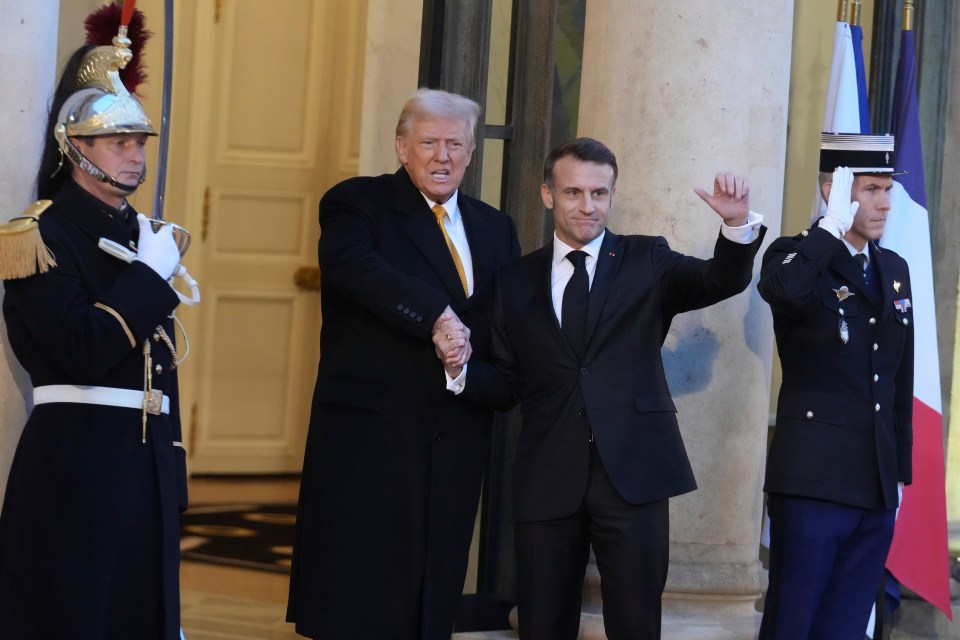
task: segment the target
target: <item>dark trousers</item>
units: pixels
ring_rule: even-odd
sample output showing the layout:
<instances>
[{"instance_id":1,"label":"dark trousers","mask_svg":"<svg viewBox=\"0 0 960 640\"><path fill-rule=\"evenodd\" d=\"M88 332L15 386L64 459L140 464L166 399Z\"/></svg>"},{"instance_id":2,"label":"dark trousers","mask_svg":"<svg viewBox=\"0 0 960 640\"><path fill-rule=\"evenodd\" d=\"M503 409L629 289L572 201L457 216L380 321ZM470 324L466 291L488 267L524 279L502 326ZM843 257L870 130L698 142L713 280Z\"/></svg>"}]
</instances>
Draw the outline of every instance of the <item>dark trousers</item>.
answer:
<instances>
[{"instance_id":1,"label":"dark trousers","mask_svg":"<svg viewBox=\"0 0 960 640\"><path fill-rule=\"evenodd\" d=\"M769 579L759 640L864 640L871 609L877 595L893 533L896 510L872 510L818 500L769 493L767 506L770 517L770 564Z\"/></svg>"},{"instance_id":2,"label":"dark trousers","mask_svg":"<svg viewBox=\"0 0 960 640\"><path fill-rule=\"evenodd\" d=\"M660 638L661 616L661 597L666 581L669 557L669 513L667 500L637 505L629 505L617 494L601 463L595 447L591 444L591 459L587 491L579 510L569 517L515 525L518 571L518 610L520 639L525 640L575 640L578 634L583 583L592 543L600 575L605 629L608 640L655 640Z\"/></svg>"}]
</instances>

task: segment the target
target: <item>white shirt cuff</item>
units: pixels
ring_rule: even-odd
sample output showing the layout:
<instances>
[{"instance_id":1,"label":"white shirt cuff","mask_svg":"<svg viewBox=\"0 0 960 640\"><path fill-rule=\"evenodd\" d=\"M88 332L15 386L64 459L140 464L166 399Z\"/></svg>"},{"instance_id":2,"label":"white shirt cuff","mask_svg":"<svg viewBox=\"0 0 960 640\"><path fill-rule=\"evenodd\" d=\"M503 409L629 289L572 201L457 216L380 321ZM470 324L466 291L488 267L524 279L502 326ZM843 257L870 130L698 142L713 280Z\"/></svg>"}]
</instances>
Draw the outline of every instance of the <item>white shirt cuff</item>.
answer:
<instances>
[{"instance_id":1,"label":"white shirt cuff","mask_svg":"<svg viewBox=\"0 0 960 640\"><path fill-rule=\"evenodd\" d=\"M446 389L454 393L454 395L459 395L464 389L467 370L467 364L465 364L460 374L457 378L451 378L444 368L444 372L446 381Z\"/></svg>"},{"instance_id":2,"label":"white shirt cuff","mask_svg":"<svg viewBox=\"0 0 960 640\"><path fill-rule=\"evenodd\" d=\"M721 232L726 239L741 244L749 244L757 238L763 219L763 215L750 210L747 220L743 225L736 227L729 226L724 222L721 227Z\"/></svg>"}]
</instances>

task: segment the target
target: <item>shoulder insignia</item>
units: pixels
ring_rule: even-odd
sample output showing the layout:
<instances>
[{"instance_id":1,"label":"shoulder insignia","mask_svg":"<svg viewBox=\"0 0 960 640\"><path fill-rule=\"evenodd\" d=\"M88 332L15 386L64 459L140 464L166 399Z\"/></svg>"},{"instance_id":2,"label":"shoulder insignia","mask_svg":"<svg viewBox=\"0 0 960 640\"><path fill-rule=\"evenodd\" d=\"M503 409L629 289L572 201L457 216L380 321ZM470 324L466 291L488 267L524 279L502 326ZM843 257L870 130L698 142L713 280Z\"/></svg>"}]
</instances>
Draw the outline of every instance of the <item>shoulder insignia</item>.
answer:
<instances>
[{"instance_id":1,"label":"shoulder insignia","mask_svg":"<svg viewBox=\"0 0 960 640\"><path fill-rule=\"evenodd\" d=\"M0 280L17 279L45 272L57 265L54 256L44 244L39 229L38 218L52 204L52 200L40 200L30 205L18 216L5 223L0 224Z\"/></svg>"},{"instance_id":2,"label":"shoulder insignia","mask_svg":"<svg viewBox=\"0 0 960 640\"><path fill-rule=\"evenodd\" d=\"M792 252L786 256L782 262L782 264L789 264L797 254L797 252Z\"/></svg>"}]
</instances>

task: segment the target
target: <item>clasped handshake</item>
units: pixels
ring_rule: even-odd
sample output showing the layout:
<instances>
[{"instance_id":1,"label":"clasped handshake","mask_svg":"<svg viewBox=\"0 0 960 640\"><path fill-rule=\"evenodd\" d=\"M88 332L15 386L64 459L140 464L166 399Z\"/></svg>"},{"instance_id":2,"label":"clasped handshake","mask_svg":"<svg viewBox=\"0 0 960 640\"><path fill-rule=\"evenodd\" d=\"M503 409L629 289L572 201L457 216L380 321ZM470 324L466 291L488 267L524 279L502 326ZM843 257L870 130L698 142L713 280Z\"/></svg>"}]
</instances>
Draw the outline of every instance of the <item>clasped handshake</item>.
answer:
<instances>
[{"instance_id":1,"label":"clasped handshake","mask_svg":"<svg viewBox=\"0 0 960 640\"><path fill-rule=\"evenodd\" d=\"M464 366L469 360L472 354L472 349L470 341L470 330L459 318L448 305L434 324L432 336L438 358L441 360L448 375L452 378L457 378L461 373Z\"/></svg>"}]
</instances>

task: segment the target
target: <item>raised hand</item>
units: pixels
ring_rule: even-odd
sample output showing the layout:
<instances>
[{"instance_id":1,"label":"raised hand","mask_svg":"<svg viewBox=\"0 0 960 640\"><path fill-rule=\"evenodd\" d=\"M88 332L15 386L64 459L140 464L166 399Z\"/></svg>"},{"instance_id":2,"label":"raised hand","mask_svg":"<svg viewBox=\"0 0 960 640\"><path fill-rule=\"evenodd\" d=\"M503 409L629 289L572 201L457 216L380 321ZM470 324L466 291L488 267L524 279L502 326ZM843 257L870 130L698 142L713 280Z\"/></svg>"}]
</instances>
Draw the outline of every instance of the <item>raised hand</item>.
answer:
<instances>
[{"instance_id":1,"label":"raised hand","mask_svg":"<svg viewBox=\"0 0 960 640\"><path fill-rule=\"evenodd\" d=\"M747 220L749 213L749 183L745 177L726 172L716 174L714 181L714 189L712 194L708 194L704 189L694 188L695 193L711 207L724 221L728 226L735 227L743 225Z\"/></svg>"},{"instance_id":2,"label":"raised hand","mask_svg":"<svg viewBox=\"0 0 960 640\"><path fill-rule=\"evenodd\" d=\"M828 199L825 220L836 225L841 237L851 228L855 216L860 206L859 201L851 201L854 176L852 170L846 167L837 167L833 173L832 181Z\"/></svg>"}]
</instances>

